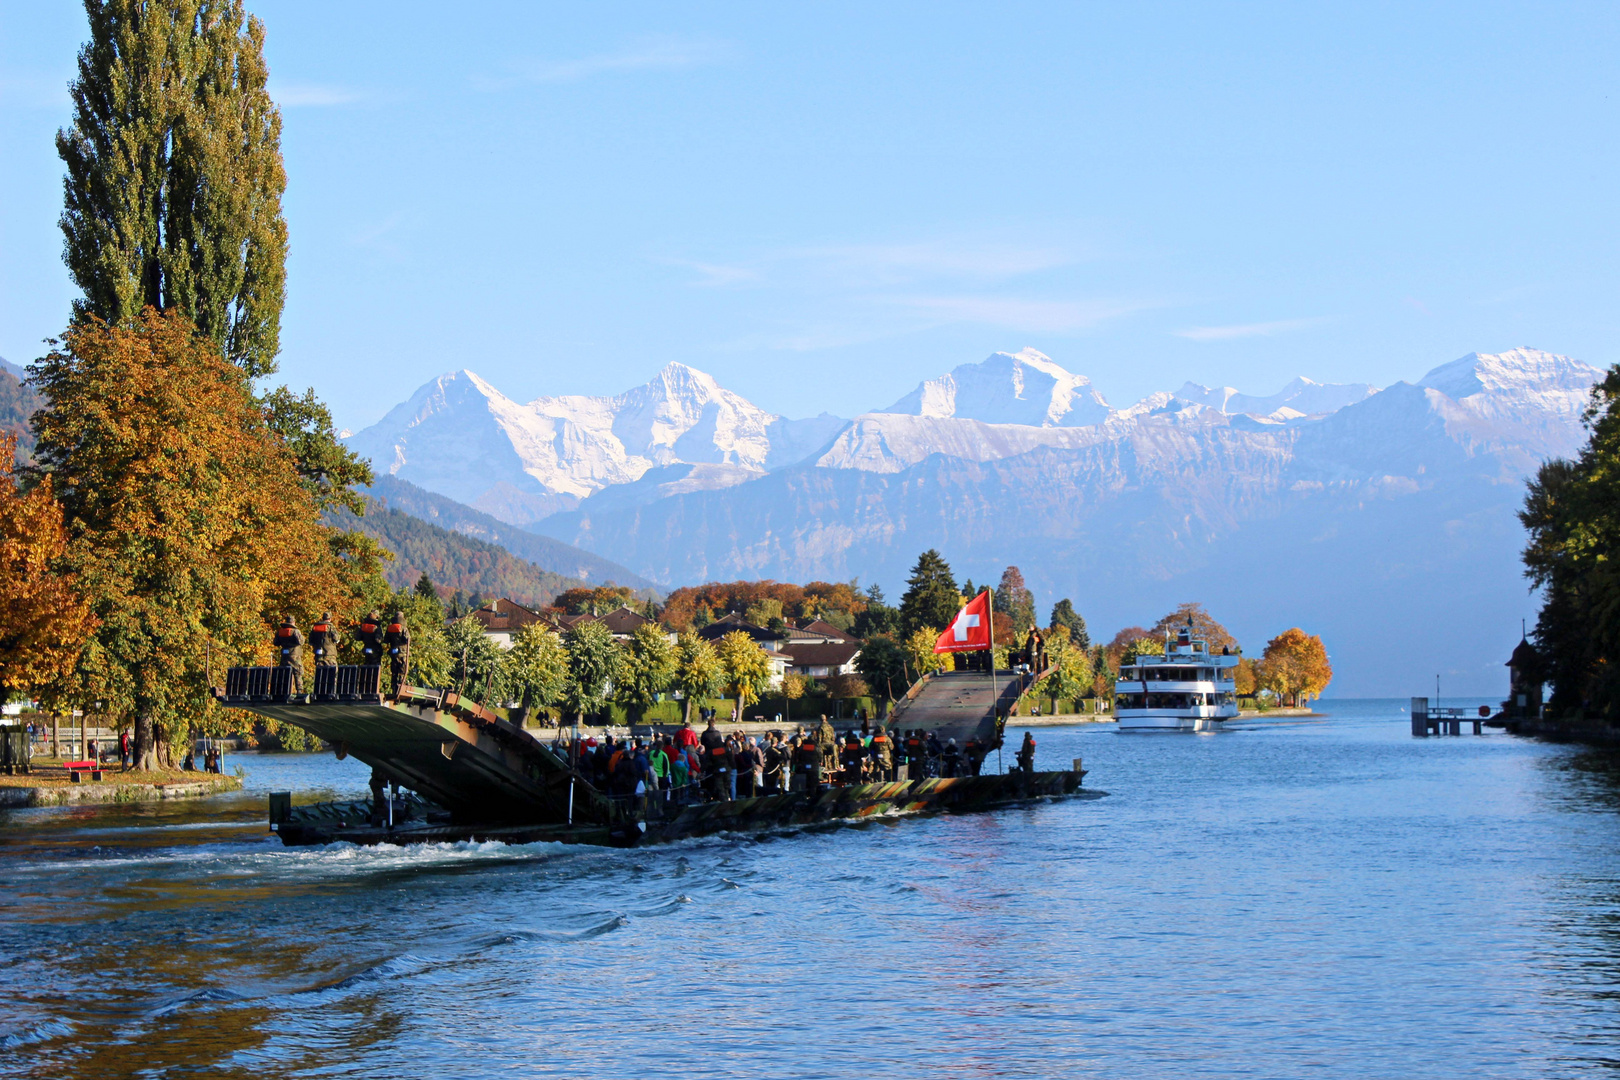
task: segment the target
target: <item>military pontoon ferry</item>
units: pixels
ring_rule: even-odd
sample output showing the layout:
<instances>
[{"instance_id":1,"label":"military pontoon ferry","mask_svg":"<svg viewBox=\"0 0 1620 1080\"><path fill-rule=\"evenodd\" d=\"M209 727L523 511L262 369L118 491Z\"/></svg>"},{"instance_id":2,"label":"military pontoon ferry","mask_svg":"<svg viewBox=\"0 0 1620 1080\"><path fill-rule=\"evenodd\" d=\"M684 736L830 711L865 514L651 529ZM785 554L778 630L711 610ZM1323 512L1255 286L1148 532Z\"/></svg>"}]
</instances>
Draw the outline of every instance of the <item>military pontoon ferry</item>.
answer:
<instances>
[{"instance_id":1,"label":"military pontoon ferry","mask_svg":"<svg viewBox=\"0 0 1620 1080\"><path fill-rule=\"evenodd\" d=\"M289 668L233 667L216 699L227 708L239 708L301 728L369 766L395 790L382 799L293 806L289 792L270 795L270 826L288 846L345 841L360 844L472 841L527 843L542 841L627 846L722 832L763 832L877 816L976 811L1057 797L1099 797L1102 793L1083 790L1080 763L1072 770L838 785L729 801L676 803L655 795L625 799L601 793L537 734L452 691L402 685L396 695L379 693L379 668L364 666L317 667L311 693L300 692ZM991 694L988 674L963 672L932 676L898 708L892 724L971 733L992 749L999 745L1006 693Z\"/></svg>"}]
</instances>

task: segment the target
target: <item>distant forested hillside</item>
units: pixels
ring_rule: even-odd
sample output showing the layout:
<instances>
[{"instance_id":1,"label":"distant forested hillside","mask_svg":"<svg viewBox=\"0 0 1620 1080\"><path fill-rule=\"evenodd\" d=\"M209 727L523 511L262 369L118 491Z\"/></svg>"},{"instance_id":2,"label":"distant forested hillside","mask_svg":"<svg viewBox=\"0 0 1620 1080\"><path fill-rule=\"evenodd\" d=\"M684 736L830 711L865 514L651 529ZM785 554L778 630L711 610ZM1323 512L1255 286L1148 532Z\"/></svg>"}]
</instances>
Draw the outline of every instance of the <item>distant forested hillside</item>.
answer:
<instances>
[{"instance_id":1,"label":"distant forested hillside","mask_svg":"<svg viewBox=\"0 0 1620 1080\"><path fill-rule=\"evenodd\" d=\"M30 386L22 382L23 370L0 358L0 431L17 436L17 456L20 460L29 457L35 441L28 423L30 416L44 404L43 398Z\"/></svg>"},{"instance_id":2,"label":"distant forested hillside","mask_svg":"<svg viewBox=\"0 0 1620 1080\"><path fill-rule=\"evenodd\" d=\"M520 529L444 496L433 493L390 475L380 474L366 493L386 505L454 532L499 545L514 555L560 574L579 578L593 585L615 584L652 595L657 594L654 583L621 565L559 540Z\"/></svg>"},{"instance_id":3,"label":"distant forested hillside","mask_svg":"<svg viewBox=\"0 0 1620 1080\"><path fill-rule=\"evenodd\" d=\"M358 519L346 511L334 515L334 523L364 533L395 554L395 560L384 568L388 582L396 588L413 586L424 572L442 589L491 598L509 598L530 608L548 605L557 594L572 587L588 587L585 581L548 571L515 556L502 547L450 531L369 499L367 515Z\"/></svg>"}]
</instances>

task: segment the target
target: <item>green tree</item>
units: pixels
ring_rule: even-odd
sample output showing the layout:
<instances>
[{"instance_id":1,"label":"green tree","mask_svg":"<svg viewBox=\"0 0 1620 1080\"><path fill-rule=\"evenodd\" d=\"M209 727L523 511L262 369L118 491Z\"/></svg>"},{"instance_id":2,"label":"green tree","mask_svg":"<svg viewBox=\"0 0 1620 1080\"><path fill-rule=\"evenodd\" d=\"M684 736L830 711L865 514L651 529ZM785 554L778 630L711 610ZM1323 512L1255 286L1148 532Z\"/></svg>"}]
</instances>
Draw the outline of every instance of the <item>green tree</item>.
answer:
<instances>
[{"instance_id":1,"label":"green tree","mask_svg":"<svg viewBox=\"0 0 1620 1080\"><path fill-rule=\"evenodd\" d=\"M932 627L920 627L906 639L905 648L910 664L910 673L919 678L927 674L944 670L948 661L946 655L933 651L941 632Z\"/></svg>"},{"instance_id":2,"label":"green tree","mask_svg":"<svg viewBox=\"0 0 1620 1080\"><path fill-rule=\"evenodd\" d=\"M563 699L568 680L568 655L560 636L541 623L533 623L519 630L506 657L508 690L527 714L535 709L553 707Z\"/></svg>"},{"instance_id":3,"label":"green tree","mask_svg":"<svg viewBox=\"0 0 1620 1080\"><path fill-rule=\"evenodd\" d=\"M744 613L744 619L752 625L769 628L774 623L782 623L784 619L784 610L781 600L765 596L749 606Z\"/></svg>"},{"instance_id":4,"label":"green tree","mask_svg":"<svg viewBox=\"0 0 1620 1080\"><path fill-rule=\"evenodd\" d=\"M1021 572L1017 566L1008 566L1004 572L994 594L994 603L997 610L1007 615L1011 623L1012 631L1021 638L1035 623L1035 606L1032 592L1028 588Z\"/></svg>"},{"instance_id":5,"label":"green tree","mask_svg":"<svg viewBox=\"0 0 1620 1080\"><path fill-rule=\"evenodd\" d=\"M1557 459L1544 463L1529 484L1520 518L1530 537L1522 555L1527 576L1544 598L1534 634L1552 690L1548 712L1569 716L1587 714L1620 724L1620 570L1620 439L1620 365L1615 366L1594 386L1583 419L1589 438L1573 460Z\"/></svg>"},{"instance_id":6,"label":"green tree","mask_svg":"<svg viewBox=\"0 0 1620 1080\"><path fill-rule=\"evenodd\" d=\"M444 623L444 613L436 598L430 599L419 595L412 589L400 589L394 591L380 608L386 618L391 618L395 612L402 612L411 637L409 681L414 685L444 688L455 682L452 648Z\"/></svg>"},{"instance_id":7,"label":"green tree","mask_svg":"<svg viewBox=\"0 0 1620 1080\"><path fill-rule=\"evenodd\" d=\"M1061 701L1076 701L1092 688L1095 674L1089 652L1071 640L1066 629L1055 629L1053 639L1047 643L1051 670L1036 688L1040 694Z\"/></svg>"},{"instance_id":8,"label":"green tree","mask_svg":"<svg viewBox=\"0 0 1620 1080\"><path fill-rule=\"evenodd\" d=\"M1052 611L1050 625L1055 630L1059 627L1066 628L1072 643L1083 649L1090 649L1091 643L1085 621L1075 609L1070 599L1064 598L1055 605Z\"/></svg>"},{"instance_id":9,"label":"green tree","mask_svg":"<svg viewBox=\"0 0 1620 1080\"><path fill-rule=\"evenodd\" d=\"M254 378L276 371L288 235L280 204L286 180L279 147L281 118L266 90L263 23L245 16L239 0L85 0L91 38L79 53L71 126L57 133L57 150L65 164L64 261L83 296L73 304L76 322L95 315L112 325L131 325L146 307L182 312L214 345L219 353Z\"/></svg>"},{"instance_id":10,"label":"green tree","mask_svg":"<svg viewBox=\"0 0 1620 1080\"><path fill-rule=\"evenodd\" d=\"M599 713L604 709L621 669L621 650L608 628L598 620L578 622L564 634L564 643L567 651L569 676L565 692L568 708L583 722L588 715Z\"/></svg>"},{"instance_id":11,"label":"green tree","mask_svg":"<svg viewBox=\"0 0 1620 1080\"><path fill-rule=\"evenodd\" d=\"M875 583L867 589L865 609L855 616L852 631L858 639L865 639L878 634L886 634L892 637L900 631L900 619L898 609L885 603L884 594L881 588Z\"/></svg>"},{"instance_id":12,"label":"green tree","mask_svg":"<svg viewBox=\"0 0 1620 1080\"><path fill-rule=\"evenodd\" d=\"M888 635L878 634L866 639L855 661L856 670L874 694L891 702L910 687L906 672L907 656L901 645Z\"/></svg>"},{"instance_id":13,"label":"green tree","mask_svg":"<svg viewBox=\"0 0 1620 1080\"><path fill-rule=\"evenodd\" d=\"M505 680L505 652L486 634L482 623L469 616L451 623L444 633L450 661L450 679L459 692L486 703L505 700L507 695Z\"/></svg>"},{"instance_id":14,"label":"green tree","mask_svg":"<svg viewBox=\"0 0 1620 1080\"><path fill-rule=\"evenodd\" d=\"M714 649L725 671L725 680L738 702L739 710L744 709L760 699L771 684L772 665L765 651L745 632L735 631L723 635Z\"/></svg>"},{"instance_id":15,"label":"green tree","mask_svg":"<svg viewBox=\"0 0 1620 1080\"><path fill-rule=\"evenodd\" d=\"M908 589L902 599L899 612L902 631L908 636L920 627L949 625L956 615L962 601L949 566L936 549L929 549L920 556L908 580Z\"/></svg>"},{"instance_id":16,"label":"green tree","mask_svg":"<svg viewBox=\"0 0 1620 1080\"><path fill-rule=\"evenodd\" d=\"M683 633L677 640L677 665L674 682L683 697L683 719L689 721L692 702L711 699L719 694L726 680L726 669L711 643L693 633Z\"/></svg>"},{"instance_id":17,"label":"green tree","mask_svg":"<svg viewBox=\"0 0 1620 1080\"><path fill-rule=\"evenodd\" d=\"M438 593L429 575L424 570L419 577L414 587L414 592L420 597L438 600Z\"/></svg>"},{"instance_id":18,"label":"green tree","mask_svg":"<svg viewBox=\"0 0 1620 1080\"><path fill-rule=\"evenodd\" d=\"M646 709L655 703L660 695L670 688L676 676L677 666L676 648L657 624L649 623L638 627L624 647L621 675L616 684L616 699L627 708L633 722L642 722Z\"/></svg>"}]
</instances>

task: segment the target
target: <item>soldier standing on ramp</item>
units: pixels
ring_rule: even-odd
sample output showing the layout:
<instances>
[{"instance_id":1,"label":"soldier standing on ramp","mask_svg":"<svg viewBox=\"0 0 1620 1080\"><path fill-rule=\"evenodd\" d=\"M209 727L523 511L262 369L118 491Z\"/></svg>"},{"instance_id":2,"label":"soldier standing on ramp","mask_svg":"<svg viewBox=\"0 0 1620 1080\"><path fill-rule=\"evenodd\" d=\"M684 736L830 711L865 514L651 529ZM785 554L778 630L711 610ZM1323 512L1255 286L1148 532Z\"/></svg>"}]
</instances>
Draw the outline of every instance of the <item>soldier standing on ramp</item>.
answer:
<instances>
[{"instance_id":1,"label":"soldier standing on ramp","mask_svg":"<svg viewBox=\"0 0 1620 1080\"><path fill-rule=\"evenodd\" d=\"M332 629L330 612L325 612L312 627L308 642L313 651L315 667L336 666L335 654L337 643L337 635Z\"/></svg>"},{"instance_id":2,"label":"soldier standing on ramp","mask_svg":"<svg viewBox=\"0 0 1620 1080\"><path fill-rule=\"evenodd\" d=\"M275 633L274 642L277 653L277 666L291 669L289 693L302 693L302 648L304 640L291 617L287 615Z\"/></svg>"},{"instance_id":3,"label":"soldier standing on ramp","mask_svg":"<svg viewBox=\"0 0 1620 1080\"><path fill-rule=\"evenodd\" d=\"M378 613L374 609L355 627L354 635L362 648L362 666L380 666L382 653L382 642L383 630Z\"/></svg>"},{"instance_id":4,"label":"soldier standing on ramp","mask_svg":"<svg viewBox=\"0 0 1620 1080\"><path fill-rule=\"evenodd\" d=\"M410 634L402 611L396 611L393 621L388 625L383 641L388 653L394 693L398 697L409 669Z\"/></svg>"}]
</instances>

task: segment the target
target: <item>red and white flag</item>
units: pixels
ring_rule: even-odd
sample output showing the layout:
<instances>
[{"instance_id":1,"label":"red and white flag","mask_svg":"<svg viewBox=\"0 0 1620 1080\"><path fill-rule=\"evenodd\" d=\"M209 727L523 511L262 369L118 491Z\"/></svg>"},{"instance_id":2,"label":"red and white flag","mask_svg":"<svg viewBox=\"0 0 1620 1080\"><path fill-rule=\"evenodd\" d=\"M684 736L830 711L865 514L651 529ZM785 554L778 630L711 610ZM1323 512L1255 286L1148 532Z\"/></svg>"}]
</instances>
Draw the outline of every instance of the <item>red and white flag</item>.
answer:
<instances>
[{"instance_id":1,"label":"red and white flag","mask_svg":"<svg viewBox=\"0 0 1620 1080\"><path fill-rule=\"evenodd\" d=\"M990 621L990 593L984 590L968 602L960 611L952 623L937 639L934 649L935 654L990 649L991 632Z\"/></svg>"}]
</instances>

